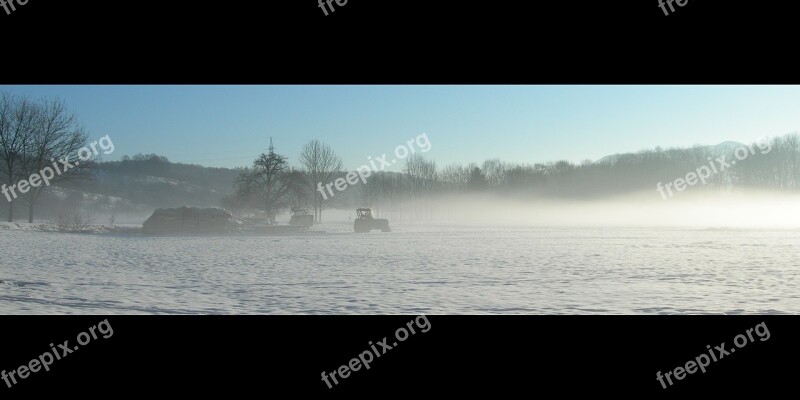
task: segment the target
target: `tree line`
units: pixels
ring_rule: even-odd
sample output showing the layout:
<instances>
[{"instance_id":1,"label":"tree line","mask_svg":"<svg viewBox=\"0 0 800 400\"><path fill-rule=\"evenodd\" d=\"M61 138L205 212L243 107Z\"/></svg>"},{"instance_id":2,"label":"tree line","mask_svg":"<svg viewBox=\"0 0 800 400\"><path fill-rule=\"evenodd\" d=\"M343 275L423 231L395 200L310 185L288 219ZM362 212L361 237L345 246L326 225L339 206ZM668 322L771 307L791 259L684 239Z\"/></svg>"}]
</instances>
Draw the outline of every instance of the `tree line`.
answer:
<instances>
[{"instance_id":1,"label":"tree line","mask_svg":"<svg viewBox=\"0 0 800 400\"><path fill-rule=\"evenodd\" d=\"M565 160L539 163L514 163L491 159L480 163L452 164L441 167L435 161L418 154L407 157L401 173L381 171L372 173L367 182L355 184L325 200L316 191L318 181L324 184L346 175L341 160L329 145L313 140L303 148L298 169L290 167L286 157L277 154L272 147L241 175L236 195L226 198L225 204L234 208L263 207L274 218L274 213L281 209L302 206L313 207L316 221L320 221L323 208L342 208L371 207L380 215L396 219L410 218L423 219L431 217L435 211L433 205L438 198L462 195L491 194L522 199L553 198L588 199L621 195L633 192L652 191L654 200L658 198L655 184L670 182L722 157L728 161L737 160L734 166L719 170L707 179L705 184L692 187L691 191L728 192L736 188L748 188L795 192L800 190L800 138L796 133L745 146L752 149L744 160L735 159L736 145L664 149L660 147L615 156L605 161L573 163Z\"/></svg>"}]
</instances>

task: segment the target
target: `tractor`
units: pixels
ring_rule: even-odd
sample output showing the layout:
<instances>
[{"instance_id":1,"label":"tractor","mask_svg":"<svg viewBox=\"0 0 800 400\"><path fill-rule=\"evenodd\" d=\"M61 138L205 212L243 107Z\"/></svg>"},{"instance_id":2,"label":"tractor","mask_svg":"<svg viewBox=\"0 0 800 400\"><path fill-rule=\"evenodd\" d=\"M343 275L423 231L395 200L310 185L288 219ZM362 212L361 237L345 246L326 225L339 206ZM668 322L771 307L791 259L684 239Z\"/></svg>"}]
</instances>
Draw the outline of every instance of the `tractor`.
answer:
<instances>
[{"instance_id":1,"label":"tractor","mask_svg":"<svg viewBox=\"0 0 800 400\"><path fill-rule=\"evenodd\" d=\"M357 217L354 222L354 233L367 233L374 229L379 229L383 232L391 232L391 228L389 226L389 221L386 219L379 219L373 218L372 211L370 208L360 208L356 209Z\"/></svg>"}]
</instances>

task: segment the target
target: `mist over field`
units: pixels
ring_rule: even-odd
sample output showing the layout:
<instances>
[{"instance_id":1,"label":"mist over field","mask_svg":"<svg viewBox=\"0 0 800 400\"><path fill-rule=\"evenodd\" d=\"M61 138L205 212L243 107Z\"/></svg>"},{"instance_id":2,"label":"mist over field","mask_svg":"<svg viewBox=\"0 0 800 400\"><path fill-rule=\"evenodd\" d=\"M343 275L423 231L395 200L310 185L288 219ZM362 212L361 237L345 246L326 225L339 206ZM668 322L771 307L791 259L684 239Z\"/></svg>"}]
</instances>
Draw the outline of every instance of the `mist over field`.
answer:
<instances>
[{"instance_id":1,"label":"mist over field","mask_svg":"<svg viewBox=\"0 0 800 400\"><path fill-rule=\"evenodd\" d=\"M800 224L800 215L795 211L800 199L798 195L759 191L712 195L705 194L695 195L688 193L682 195L680 199L663 200L654 192L632 193L623 197L588 200L560 199L544 199L518 200L497 196L459 196L436 199L430 202L429 206L435 216L429 222L468 225L525 226L540 227L629 227L657 228L661 227L730 228L777 228L796 229Z\"/></svg>"}]
</instances>

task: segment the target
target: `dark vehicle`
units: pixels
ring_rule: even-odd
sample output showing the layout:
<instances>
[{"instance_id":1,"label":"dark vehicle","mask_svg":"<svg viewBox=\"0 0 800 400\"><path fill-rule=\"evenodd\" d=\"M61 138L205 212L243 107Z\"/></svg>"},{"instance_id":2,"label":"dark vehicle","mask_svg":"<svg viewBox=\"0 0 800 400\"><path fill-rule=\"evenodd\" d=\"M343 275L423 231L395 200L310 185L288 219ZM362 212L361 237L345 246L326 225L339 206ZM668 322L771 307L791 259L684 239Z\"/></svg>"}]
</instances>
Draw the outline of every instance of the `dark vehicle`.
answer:
<instances>
[{"instance_id":1,"label":"dark vehicle","mask_svg":"<svg viewBox=\"0 0 800 400\"><path fill-rule=\"evenodd\" d=\"M391 232L391 228L389 226L389 221L386 219L379 219L373 218L371 208L359 208L355 211L357 212L357 217L354 222L354 231L357 233L364 233L369 232L374 229L379 229L383 232Z\"/></svg>"},{"instance_id":2,"label":"dark vehicle","mask_svg":"<svg viewBox=\"0 0 800 400\"><path fill-rule=\"evenodd\" d=\"M314 215L309 215L306 209L298 208L291 208L292 215L289 224L295 226L303 226L309 229L314 223Z\"/></svg>"}]
</instances>

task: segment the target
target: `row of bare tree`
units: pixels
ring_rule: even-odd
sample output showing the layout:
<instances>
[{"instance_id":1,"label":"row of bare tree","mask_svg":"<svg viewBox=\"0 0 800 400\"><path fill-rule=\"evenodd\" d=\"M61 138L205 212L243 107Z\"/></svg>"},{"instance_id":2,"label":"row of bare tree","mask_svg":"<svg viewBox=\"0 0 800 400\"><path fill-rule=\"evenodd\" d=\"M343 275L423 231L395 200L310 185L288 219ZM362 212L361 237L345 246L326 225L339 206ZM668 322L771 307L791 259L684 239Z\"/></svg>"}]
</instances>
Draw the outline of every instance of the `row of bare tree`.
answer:
<instances>
[{"instance_id":1,"label":"row of bare tree","mask_svg":"<svg viewBox=\"0 0 800 400\"><path fill-rule=\"evenodd\" d=\"M252 168L246 170L240 179L237 199L244 205L265 209L272 222L276 211L291 206L313 206L316 221L321 221L322 209L333 207L372 207L378 214L394 219L401 219L408 216L418 219L426 219L436 212L433 206L437 197L461 194L490 193L524 198L543 197L576 198L594 198L643 191L652 191L656 199L656 182L670 182L720 157L733 160L737 143L729 143L718 146L701 146L665 149L658 147L630 154L619 155L602 162L585 161L579 164L563 161L529 164L509 163L494 159L478 164L452 164L439 169L436 162L417 154L407 157L402 173L373 172L366 184L351 185L345 192L337 192L335 197L323 198L317 190L317 184L330 182L345 175L340 157L326 144L312 139L303 149L300 159L300 168L291 168L285 157L276 154L273 149L259 157ZM732 168L719 171L707 179L704 185L693 189L726 192L736 187L788 191L800 191L800 135L792 134L773 138L769 142L750 145L751 154Z\"/></svg>"},{"instance_id":2,"label":"row of bare tree","mask_svg":"<svg viewBox=\"0 0 800 400\"><path fill-rule=\"evenodd\" d=\"M588 199L637 192L652 192L657 199L656 183L672 181L699 167L713 163L720 157L729 161L736 159L737 150L749 149L749 155L730 168L720 170L707 179L704 185L691 189L697 191L728 193L733 190L748 189L793 192L800 191L800 134L789 134L745 146L730 142L715 146L696 146L689 148L655 148L618 156L599 162L585 161L578 164L563 161L526 164L504 162L496 159L487 160L480 164L452 164L440 169L435 161L415 155L408 158L402 174L379 172L372 175L367 184L348 188L352 193L346 204L371 207L383 215L395 219L405 218L426 219L436 212L437 197L483 193L518 197L522 199L546 197Z\"/></svg>"},{"instance_id":3,"label":"row of bare tree","mask_svg":"<svg viewBox=\"0 0 800 400\"><path fill-rule=\"evenodd\" d=\"M34 175L66 156L75 155L78 150L87 144L87 135L74 114L68 109L63 101L56 99L48 99L32 100L28 98L2 93L0 97L0 184L6 193L10 193L10 187L16 186L20 181L28 180ZM19 190L14 191L15 196L8 194L0 197L0 201L9 201L7 221L14 222L14 207L21 199L28 207L28 222L33 222L35 205L41 194L49 188L45 185L32 186L24 193ZM72 168L67 172L56 176L50 181L61 186L67 185L71 181L87 178L87 171L93 166L88 161Z\"/></svg>"},{"instance_id":4,"label":"row of bare tree","mask_svg":"<svg viewBox=\"0 0 800 400\"><path fill-rule=\"evenodd\" d=\"M731 142L717 146L695 146L690 148L648 149L598 162L585 161L577 164L566 161L526 164L504 162L496 159L487 160L481 164L452 164L438 170L434 161L415 156L408 158L403 176L377 175L361 188L363 203L390 212L424 214L428 200L439 195L486 193L525 198L539 197L590 198L619 195L634 192L652 192L656 199L656 182L670 182L710 163L718 164L717 157L730 161L736 159L737 150L749 149L748 156L731 167L717 172L707 179L703 186L693 187L693 191L728 192L735 189L753 189L792 192L800 191L800 134L789 134L744 146Z\"/></svg>"}]
</instances>

